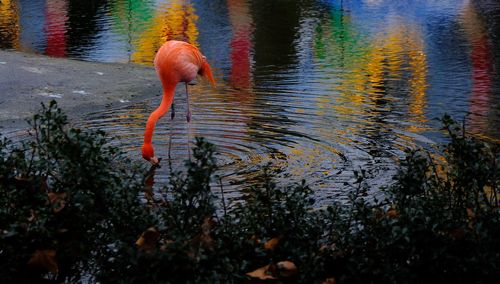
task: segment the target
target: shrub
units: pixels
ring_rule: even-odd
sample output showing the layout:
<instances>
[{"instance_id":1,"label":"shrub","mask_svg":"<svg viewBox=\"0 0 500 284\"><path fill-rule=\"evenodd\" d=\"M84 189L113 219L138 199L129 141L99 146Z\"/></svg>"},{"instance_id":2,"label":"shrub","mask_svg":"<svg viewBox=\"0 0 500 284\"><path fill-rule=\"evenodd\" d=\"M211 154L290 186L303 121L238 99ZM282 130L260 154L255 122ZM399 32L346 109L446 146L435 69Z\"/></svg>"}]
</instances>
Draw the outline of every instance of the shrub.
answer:
<instances>
[{"instance_id":1,"label":"shrub","mask_svg":"<svg viewBox=\"0 0 500 284\"><path fill-rule=\"evenodd\" d=\"M261 185L252 187L238 203L226 205L225 200L217 200L211 191L212 177L215 169L214 146L198 137L192 160L186 164L187 172L173 172L167 186L158 190L154 199L144 188L144 169L134 165L116 148L108 146L103 132L84 132L68 127L67 117L52 103L35 116L33 122L32 140L16 146L5 140L0 145L0 259L4 265L0 278L6 282L77 282L82 281L108 283L236 283L247 281L277 283L394 283L453 282L496 283L500 273L500 225L498 181L498 146L485 143L469 136L448 117L443 117L443 125L451 140L443 149L444 163L422 150L409 151L391 185L385 187L383 201L368 197L369 187L364 178L364 170L356 171L348 201L321 208L314 207L313 191L305 183L283 186L274 184L270 167L265 167ZM147 174L154 175L154 168Z\"/></svg>"},{"instance_id":2,"label":"shrub","mask_svg":"<svg viewBox=\"0 0 500 284\"><path fill-rule=\"evenodd\" d=\"M59 283L66 280L73 281L92 275L101 264L108 261L110 254L123 243L132 243L150 218L146 209L139 200L139 192L142 188L141 177L137 168L129 167L130 163L117 148L106 146L107 140L102 132L85 132L69 127L66 117L57 106L55 102L51 102L49 106L42 105L42 109L30 123L32 128L30 140L19 145L14 145L5 139L0 145L0 261L4 266L0 273L0 277L5 283L24 282L35 282L43 278L55 280Z\"/></svg>"}]
</instances>

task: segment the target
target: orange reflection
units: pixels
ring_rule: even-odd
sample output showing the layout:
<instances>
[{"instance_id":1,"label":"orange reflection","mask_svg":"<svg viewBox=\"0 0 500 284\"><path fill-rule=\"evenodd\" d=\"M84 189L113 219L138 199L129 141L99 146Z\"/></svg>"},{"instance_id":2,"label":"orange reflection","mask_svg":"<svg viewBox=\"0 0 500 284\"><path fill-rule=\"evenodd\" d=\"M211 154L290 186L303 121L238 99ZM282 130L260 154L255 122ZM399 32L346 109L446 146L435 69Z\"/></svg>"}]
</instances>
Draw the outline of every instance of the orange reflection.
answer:
<instances>
[{"instance_id":1,"label":"orange reflection","mask_svg":"<svg viewBox=\"0 0 500 284\"><path fill-rule=\"evenodd\" d=\"M19 48L20 30L18 10L16 1L8 0L1 0L0 3L0 47L9 48Z\"/></svg>"},{"instance_id":2,"label":"orange reflection","mask_svg":"<svg viewBox=\"0 0 500 284\"><path fill-rule=\"evenodd\" d=\"M66 22L68 21L67 10L67 4L66 0L54 0L46 2L45 13L46 19L45 24L45 28L47 36L47 45L45 50L45 54L52 56L58 57L62 57L66 56Z\"/></svg>"},{"instance_id":3,"label":"orange reflection","mask_svg":"<svg viewBox=\"0 0 500 284\"><path fill-rule=\"evenodd\" d=\"M132 62L151 65L152 64L155 53L164 42L168 40L183 40L197 46L198 31L196 24L198 17L192 4L187 3L187 0L174 0L160 5L156 13L155 17L151 20L149 25L146 29L133 44L134 51L131 57Z\"/></svg>"}]
</instances>

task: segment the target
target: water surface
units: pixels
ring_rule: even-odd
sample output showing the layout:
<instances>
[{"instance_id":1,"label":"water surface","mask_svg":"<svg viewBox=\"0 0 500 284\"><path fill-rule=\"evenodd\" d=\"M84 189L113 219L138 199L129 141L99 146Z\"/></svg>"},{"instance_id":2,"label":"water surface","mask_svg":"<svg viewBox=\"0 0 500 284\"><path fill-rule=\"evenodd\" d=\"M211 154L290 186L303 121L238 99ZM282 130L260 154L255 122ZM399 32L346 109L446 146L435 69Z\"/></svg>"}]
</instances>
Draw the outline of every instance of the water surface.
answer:
<instances>
[{"instance_id":1,"label":"water surface","mask_svg":"<svg viewBox=\"0 0 500 284\"><path fill-rule=\"evenodd\" d=\"M493 0L424 0L304 1L226 0L201 1L135 0L86 1L68 0L0 0L0 48L93 61L133 63L151 65L156 51L164 41L174 39L187 41L199 47L208 58L215 72L219 86L215 90L202 81L190 87L193 118L190 124L185 122L186 98L182 85L178 88L175 100L177 117L171 122L168 115L157 124L154 140L157 155L166 158L170 144L173 166L178 168L187 157L188 140L201 135L216 144L223 183L228 192L236 192L257 181L262 172L260 166L273 161L273 170L284 180L298 181L304 178L325 198L341 195L346 188L343 183L352 179L352 170L365 169L372 183L382 184L389 180L405 150L417 147L432 148L445 141L437 119L445 113L465 122L470 133L492 140L499 140L500 88L500 4ZM100 112L88 114L79 123L85 127L102 129L117 138L114 142L133 156L138 157L145 123L149 113L159 105L159 93L142 102L132 102ZM167 182L168 166L156 171L155 181L159 184Z\"/></svg>"}]
</instances>

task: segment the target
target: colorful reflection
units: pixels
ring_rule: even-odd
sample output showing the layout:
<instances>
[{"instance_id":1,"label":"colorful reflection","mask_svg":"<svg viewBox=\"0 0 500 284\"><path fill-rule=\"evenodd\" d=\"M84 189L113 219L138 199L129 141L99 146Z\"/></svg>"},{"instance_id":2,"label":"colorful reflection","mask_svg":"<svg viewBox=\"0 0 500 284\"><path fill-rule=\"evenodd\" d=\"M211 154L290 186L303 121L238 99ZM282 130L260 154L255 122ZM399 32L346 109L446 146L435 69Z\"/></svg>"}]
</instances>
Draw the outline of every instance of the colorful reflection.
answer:
<instances>
[{"instance_id":1,"label":"colorful reflection","mask_svg":"<svg viewBox=\"0 0 500 284\"><path fill-rule=\"evenodd\" d=\"M149 25L155 14L155 3L150 0L137 0L133 1L111 1L111 8L109 13L111 16L113 29L121 40L123 45L127 47L126 55L127 61L131 62L131 54L134 46L138 45L139 35L143 34Z\"/></svg>"},{"instance_id":2,"label":"colorful reflection","mask_svg":"<svg viewBox=\"0 0 500 284\"><path fill-rule=\"evenodd\" d=\"M168 39L184 40L200 46L214 68L218 78L218 89L211 89L202 83L189 87L192 92L193 122L189 127L183 118L185 103L184 90L180 86L176 98L178 117L172 124L167 117L161 122L156 135L160 152L167 149L167 143L172 137L174 153L181 156L186 154L186 137L203 136L218 145L226 175L236 172L249 179L258 178L257 165L275 159L277 169L294 176L306 176L320 183L347 165L375 169L381 164L388 167L404 150L421 143L427 145L443 140L437 124L433 120L446 112L460 120L466 113L470 113L467 122L473 132L498 137L498 106L500 102L498 85L498 39L493 35L500 25L496 11L485 22L483 9L478 8L480 0L438 1L432 0L410 1L385 0L369 1L338 1L332 0L290 1L282 5L275 1L257 0L192 1L188 0L0 0L0 47L21 49L56 56L98 61L129 62L151 65L157 49ZM158 103L158 97L137 85L137 101L125 102L130 107L117 109L109 108L88 123L100 126L112 133L122 131L120 141L127 144L124 148L135 158L147 115ZM161 180L167 174L158 172L155 177Z\"/></svg>"},{"instance_id":3,"label":"colorful reflection","mask_svg":"<svg viewBox=\"0 0 500 284\"><path fill-rule=\"evenodd\" d=\"M20 31L19 18L17 4L16 0L1 0L0 3L0 48L12 48L16 49L20 47L19 40Z\"/></svg>"},{"instance_id":4,"label":"colorful reflection","mask_svg":"<svg viewBox=\"0 0 500 284\"><path fill-rule=\"evenodd\" d=\"M44 29L47 35L47 39L45 51L44 53L51 56L60 57L66 57L66 33L67 29L66 24L68 20L67 11L68 11L67 2L66 0L52 0L46 2L45 13L45 20L46 18Z\"/></svg>"},{"instance_id":5,"label":"colorful reflection","mask_svg":"<svg viewBox=\"0 0 500 284\"><path fill-rule=\"evenodd\" d=\"M337 113L340 119L350 120L354 117L372 117L373 121L377 116L391 112L394 106L392 102L401 98L408 102L407 118L410 123L406 131L421 132L426 129L425 124L428 120L425 116L427 79L427 61L422 36L415 24L403 22L399 17L392 16L386 30L371 36L360 34L351 21L350 15L340 10L333 10L330 17L318 27L315 45L315 55L325 68L334 68L342 71L340 77L331 85L337 94L334 98L334 102L328 102Z\"/></svg>"},{"instance_id":6,"label":"colorful reflection","mask_svg":"<svg viewBox=\"0 0 500 284\"><path fill-rule=\"evenodd\" d=\"M411 73L408 81L410 90L410 98L408 111L410 116L409 121L413 123L407 127L407 130L411 132L422 132L428 130L426 124L428 120L425 115L425 108L427 107L426 92L428 86L427 77L428 72L427 57L425 52L423 39L421 33L415 29L407 30L407 38L406 43L409 68L408 68Z\"/></svg>"},{"instance_id":7,"label":"colorful reflection","mask_svg":"<svg viewBox=\"0 0 500 284\"><path fill-rule=\"evenodd\" d=\"M155 17L155 4L150 0L136 0L132 1L115 1L111 2L111 7L110 11L113 21L113 28L117 31L126 35L127 35L132 42L137 34L144 32L146 25Z\"/></svg>"},{"instance_id":8,"label":"colorful reflection","mask_svg":"<svg viewBox=\"0 0 500 284\"><path fill-rule=\"evenodd\" d=\"M488 116L491 104L492 86L492 75L493 67L492 62L491 47L485 24L478 14L473 4L470 3L463 8L461 18L461 22L465 29L466 35L471 45L470 58L472 66L472 89L470 99L468 122L471 131L475 133L484 133L488 128Z\"/></svg>"},{"instance_id":9,"label":"colorful reflection","mask_svg":"<svg viewBox=\"0 0 500 284\"><path fill-rule=\"evenodd\" d=\"M230 20L233 32L233 36L230 44L231 48L231 60L230 83L232 87L239 89L248 89L252 86L251 63L252 40L253 26L253 22L251 17L247 0L227 0L227 6Z\"/></svg>"},{"instance_id":10,"label":"colorful reflection","mask_svg":"<svg viewBox=\"0 0 500 284\"><path fill-rule=\"evenodd\" d=\"M162 3L157 8L155 16L151 19L145 29L132 44L132 51L131 62L145 64L152 64L155 53L166 40L179 40L186 41L197 46L198 31L196 24L198 17L192 4L187 0L175 0Z\"/></svg>"}]
</instances>

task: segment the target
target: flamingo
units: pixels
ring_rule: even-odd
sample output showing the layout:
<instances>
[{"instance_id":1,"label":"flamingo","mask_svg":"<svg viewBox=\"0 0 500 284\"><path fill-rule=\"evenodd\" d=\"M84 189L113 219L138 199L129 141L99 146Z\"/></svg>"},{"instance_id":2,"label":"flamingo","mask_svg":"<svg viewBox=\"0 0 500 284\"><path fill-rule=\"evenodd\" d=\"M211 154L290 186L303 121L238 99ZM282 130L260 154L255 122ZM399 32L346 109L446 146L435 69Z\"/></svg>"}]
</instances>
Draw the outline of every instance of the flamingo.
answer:
<instances>
[{"instance_id":1,"label":"flamingo","mask_svg":"<svg viewBox=\"0 0 500 284\"><path fill-rule=\"evenodd\" d=\"M191 112L189 106L189 100L188 83L195 79L198 74L208 79L212 86L215 87L215 81L209 64L198 48L186 42L172 40L164 43L160 48L155 56L154 63L158 76L161 81L163 89L163 94L161 103L150 115L147 121L144 136L144 142L142 146L142 157L154 166L159 165L159 160L154 154L154 149L152 143L152 138L156 122L167 113L172 105L176 86L180 82L184 82L187 96L187 110L186 119L189 124L191 117ZM172 108L172 119L174 115Z\"/></svg>"}]
</instances>

